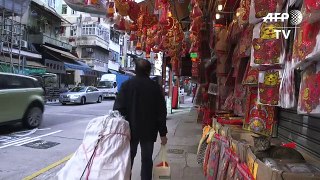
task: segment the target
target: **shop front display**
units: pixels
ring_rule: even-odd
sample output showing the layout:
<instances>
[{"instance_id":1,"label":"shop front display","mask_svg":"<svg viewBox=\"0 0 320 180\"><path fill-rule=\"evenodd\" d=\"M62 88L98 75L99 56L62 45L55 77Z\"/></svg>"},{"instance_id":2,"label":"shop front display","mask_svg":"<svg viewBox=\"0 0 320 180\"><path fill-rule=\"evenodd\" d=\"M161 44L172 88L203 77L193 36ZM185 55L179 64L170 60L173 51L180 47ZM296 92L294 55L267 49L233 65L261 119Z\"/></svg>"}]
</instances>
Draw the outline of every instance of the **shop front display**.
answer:
<instances>
[{"instance_id":1,"label":"shop front display","mask_svg":"<svg viewBox=\"0 0 320 180\"><path fill-rule=\"evenodd\" d=\"M208 88L208 97L203 99L201 108L208 112L202 120L202 124L207 127L212 123L211 127L216 134L207 144L203 167L207 179L314 179L320 178L320 166L314 166L310 164L306 154L320 159L320 124L316 122L320 120L320 71L319 67L320 51L320 15L320 9L317 5L317 1L304 0L300 1L268 0L242 0L235 2L231 0L202 2L204 1L194 0L191 8L196 4L208 4L212 11L208 11L205 6L199 6L203 15L207 12L210 16L214 25L210 35L210 45L212 56L216 63L211 75L216 77L216 83L207 78L205 84L215 84L216 91L212 94L212 88ZM282 21L276 19L276 15L281 17L290 16ZM205 106L206 103L215 103L214 107ZM234 16L226 16L227 12ZM201 76L201 68L197 73ZM213 118L210 122L207 117Z\"/></svg>"}]
</instances>

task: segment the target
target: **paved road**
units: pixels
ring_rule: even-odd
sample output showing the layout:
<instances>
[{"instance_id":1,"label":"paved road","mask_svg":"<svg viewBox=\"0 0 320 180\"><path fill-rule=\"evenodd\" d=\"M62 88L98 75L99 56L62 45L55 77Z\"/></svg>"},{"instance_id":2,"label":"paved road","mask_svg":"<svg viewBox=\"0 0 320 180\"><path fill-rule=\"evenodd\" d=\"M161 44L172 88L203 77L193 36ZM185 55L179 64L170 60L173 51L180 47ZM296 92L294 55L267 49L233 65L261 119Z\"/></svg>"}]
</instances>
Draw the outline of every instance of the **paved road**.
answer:
<instances>
[{"instance_id":1,"label":"paved road","mask_svg":"<svg viewBox=\"0 0 320 180\"><path fill-rule=\"evenodd\" d=\"M91 119L95 117L107 114L112 108L114 100L105 100L102 104L72 105L63 106L57 103L49 104L45 107L44 121L38 130L22 132L24 131L19 125L11 126L6 126L0 127L0 180L19 180L69 155L74 152L81 143L86 126Z\"/></svg>"}]
</instances>

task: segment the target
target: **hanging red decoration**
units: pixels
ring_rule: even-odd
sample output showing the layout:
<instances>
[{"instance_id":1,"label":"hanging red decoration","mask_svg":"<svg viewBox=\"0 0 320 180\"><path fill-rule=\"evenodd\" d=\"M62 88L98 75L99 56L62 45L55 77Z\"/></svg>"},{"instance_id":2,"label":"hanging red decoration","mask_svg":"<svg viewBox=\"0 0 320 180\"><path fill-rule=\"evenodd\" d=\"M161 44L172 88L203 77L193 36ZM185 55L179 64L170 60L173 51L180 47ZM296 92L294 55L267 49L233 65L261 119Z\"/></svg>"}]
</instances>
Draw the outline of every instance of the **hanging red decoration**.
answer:
<instances>
[{"instance_id":1,"label":"hanging red decoration","mask_svg":"<svg viewBox=\"0 0 320 180\"><path fill-rule=\"evenodd\" d=\"M168 30L172 29L174 25L174 18L172 17L168 17L167 20L167 22L164 26L165 29Z\"/></svg>"},{"instance_id":2,"label":"hanging red decoration","mask_svg":"<svg viewBox=\"0 0 320 180\"><path fill-rule=\"evenodd\" d=\"M160 9L161 8L161 4L160 0L155 0L154 3L154 10L156 11Z\"/></svg>"},{"instance_id":3,"label":"hanging red decoration","mask_svg":"<svg viewBox=\"0 0 320 180\"><path fill-rule=\"evenodd\" d=\"M193 8L191 15L190 15L192 19L199 17L202 17L203 15L201 8L200 8L198 3L196 3Z\"/></svg>"},{"instance_id":4,"label":"hanging red decoration","mask_svg":"<svg viewBox=\"0 0 320 180\"><path fill-rule=\"evenodd\" d=\"M195 5L197 2L197 0L191 0L190 4L191 2L191 6L195 6Z\"/></svg>"},{"instance_id":5,"label":"hanging red decoration","mask_svg":"<svg viewBox=\"0 0 320 180\"><path fill-rule=\"evenodd\" d=\"M136 45L136 50L142 50L142 44L140 40L139 39Z\"/></svg>"},{"instance_id":6,"label":"hanging red decoration","mask_svg":"<svg viewBox=\"0 0 320 180\"><path fill-rule=\"evenodd\" d=\"M128 1L129 8L128 13L129 16L132 21L137 21L138 17L139 19L140 12L140 8L139 4L133 1Z\"/></svg>"},{"instance_id":7,"label":"hanging red decoration","mask_svg":"<svg viewBox=\"0 0 320 180\"><path fill-rule=\"evenodd\" d=\"M123 31L127 30L126 29L125 24L125 19L123 18L121 18L119 23L118 26L118 30Z\"/></svg>"},{"instance_id":8,"label":"hanging red decoration","mask_svg":"<svg viewBox=\"0 0 320 180\"><path fill-rule=\"evenodd\" d=\"M143 28L150 28L157 24L158 22L158 18L157 16L153 14L149 14L148 10L146 8L146 10L142 12L137 20L138 28L142 29Z\"/></svg>"},{"instance_id":9,"label":"hanging red decoration","mask_svg":"<svg viewBox=\"0 0 320 180\"><path fill-rule=\"evenodd\" d=\"M114 3L115 3L115 7L118 13L122 16L127 16L129 11L130 7L127 1L126 0L122 1L124 0L115 0Z\"/></svg>"},{"instance_id":10,"label":"hanging red decoration","mask_svg":"<svg viewBox=\"0 0 320 180\"><path fill-rule=\"evenodd\" d=\"M137 25L134 23L133 22L130 26L130 30L133 31L137 31L138 29Z\"/></svg>"},{"instance_id":11,"label":"hanging red decoration","mask_svg":"<svg viewBox=\"0 0 320 180\"><path fill-rule=\"evenodd\" d=\"M163 4L167 4L168 2L168 0L161 0L159 1Z\"/></svg>"},{"instance_id":12,"label":"hanging red decoration","mask_svg":"<svg viewBox=\"0 0 320 180\"><path fill-rule=\"evenodd\" d=\"M169 7L168 6L164 6L162 9L162 13L160 18L159 21L160 24L163 25L163 26L169 24L167 23L168 13L168 9Z\"/></svg>"},{"instance_id":13,"label":"hanging red decoration","mask_svg":"<svg viewBox=\"0 0 320 180\"><path fill-rule=\"evenodd\" d=\"M202 23L203 22L201 17L198 17L193 20L189 30L190 32L196 35L200 32L201 27Z\"/></svg>"},{"instance_id":14,"label":"hanging red decoration","mask_svg":"<svg viewBox=\"0 0 320 180\"><path fill-rule=\"evenodd\" d=\"M152 52L157 53L161 52L160 51L159 47L160 46L156 45L152 48Z\"/></svg>"},{"instance_id":15,"label":"hanging red decoration","mask_svg":"<svg viewBox=\"0 0 320 180\"><path fill-rule=\"evenodd\" d=\"M146 54L146 58L150 58L151 48L150 46L147 46L145 50Z\"/></svg>"},{"instance_id":16,"label":"hanging red decoration","mask_svg":"<svg viewBox=\"0 0 320 180\"><path fill-rule=\"evenodd\" d=\"M112 17L114 16L115 11L114 6L114 2L109 2L108 4L107 13L107 17L111 18Z\"/></svg>"},{"instance_id":17,"label":"hanging red decoration","mask_svg":"<svg viewBox=\"0 0 320 180\"><path fill-rule=\"evenodd\" d=\"M320 9L320 0L303 0L305 1L305 5L308 12L319 11Z\"/></svg>"},{"instance_id":18,"label":"hanging red decoration","mask_svg":"<svg viewBox=\"0 0 320 180\"><path fill-rule=\"evenodd\" d=\"M189 53L195 53L199 51L199 45L198 44L200 43L196 42L193 42L191 45L191 49L190 47Z\"/></svg>"},{"instance_id":19,"label":"hanging red decoration","mask_svg":"<svg viewBox=\"0 0 320 180\"><path fill-rule=\"evenodd\" d=\"M135 41L137 38L135 34L133 33L131 33L130 36L129 40L131 41Z\"/></svg>"}]
</instances>

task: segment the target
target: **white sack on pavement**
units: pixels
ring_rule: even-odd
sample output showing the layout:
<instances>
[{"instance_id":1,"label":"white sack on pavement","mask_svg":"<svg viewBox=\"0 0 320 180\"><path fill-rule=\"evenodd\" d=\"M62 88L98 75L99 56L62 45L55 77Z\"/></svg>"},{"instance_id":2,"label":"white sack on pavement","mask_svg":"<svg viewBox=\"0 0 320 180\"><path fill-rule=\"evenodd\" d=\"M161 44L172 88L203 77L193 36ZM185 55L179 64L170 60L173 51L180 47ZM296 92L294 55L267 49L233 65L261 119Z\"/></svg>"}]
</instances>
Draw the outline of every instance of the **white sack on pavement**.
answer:
<instances>
[{"instance_id":1,"label":"white sack on pavement","mask_svg":"<svg viewBox=\"0 0 320 180\"><path fill-rule=\"evenodd\" d=\"M62 180L79 180L80 178L86 180L129 180L131 171L130 146L130 132L129 123L122 117L121 117L117 111L112 111L109 115L96 118L90 121L86 129L83 142L72 157L61 170L57 173L57 179ZM91 157L92 163L88 163ZM96 144L97 145L96 152L95 150Z\"/></svg>"}]
</instances>

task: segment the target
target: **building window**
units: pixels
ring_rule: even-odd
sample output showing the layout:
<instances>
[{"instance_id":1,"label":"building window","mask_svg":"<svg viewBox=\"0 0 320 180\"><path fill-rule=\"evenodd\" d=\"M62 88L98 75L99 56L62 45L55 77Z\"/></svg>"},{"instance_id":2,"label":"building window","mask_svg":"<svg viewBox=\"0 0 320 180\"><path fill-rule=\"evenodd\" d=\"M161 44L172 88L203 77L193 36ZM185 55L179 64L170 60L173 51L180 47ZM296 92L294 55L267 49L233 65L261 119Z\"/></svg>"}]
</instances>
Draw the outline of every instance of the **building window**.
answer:
<instances>
[{"instance_id":1,"label":"building window","mask_svg":"<svg viewBox=\"0 0 320 180\"><path fill-rule=\"evenodd\" d=\"M111 29L110 34L110 40L117 44L119 44L120 33L115 30Z\"/></svg>"},{"instance_id":2,"label":"building window","mask_svg":"<svg viewBox=\"0 0 320 180\"><path fill-rule=\"evenodd\" d=\"M70 29L71 27L70 32L70 36L76 36L77 34L77 26L71 26Z\"/></svg>"},{"instance_id":3,"label":"building window","mask_svg":"<svg viewBox=\"0 0 320 180\"><path fill-rule=\"evenodd\" d=\"M60 33L62 37L66 37L66 27L65 26L61 26L60 29Z\"/></svg>"},{"instance_id":4,"label":"building window","mask_svg":"<svg viewBox=\"0 0 320 180\"><path fill-rule=\"evenodd\" d=\"M98 35L96 29L96 24L91 24L89 25L84 25L82 28L82 35Z\"/></svg>"},{"instance_id":5,"label":"building window","mask_svg":"<svg viewBox=\"0 0 320 180\"><path fill-rule=\"evenodd\" d=\"M48 3L49 7L55 8L55 1L57 0L48 0Z\"/></svg>"},{"instance_id":6,"label":"building window","mask_svg":"<svg viewBox=\"0 0 320 180\"><path fill-rule=\"evenodd\" d=\"M74 10L73 9L71 14L74 15L76 14L76 11Z\"/></svg>"},{"instance_id":7,"label":"building window","mask_svg":"<svg viewBox=\"0 0 320 180\"><path fill-rule=\"evenodd\" d=\"M62 14L67 14L67 8L68 10L67 5L63 4L65 5L62 5Z\"/></svg>"}]
</instances>

